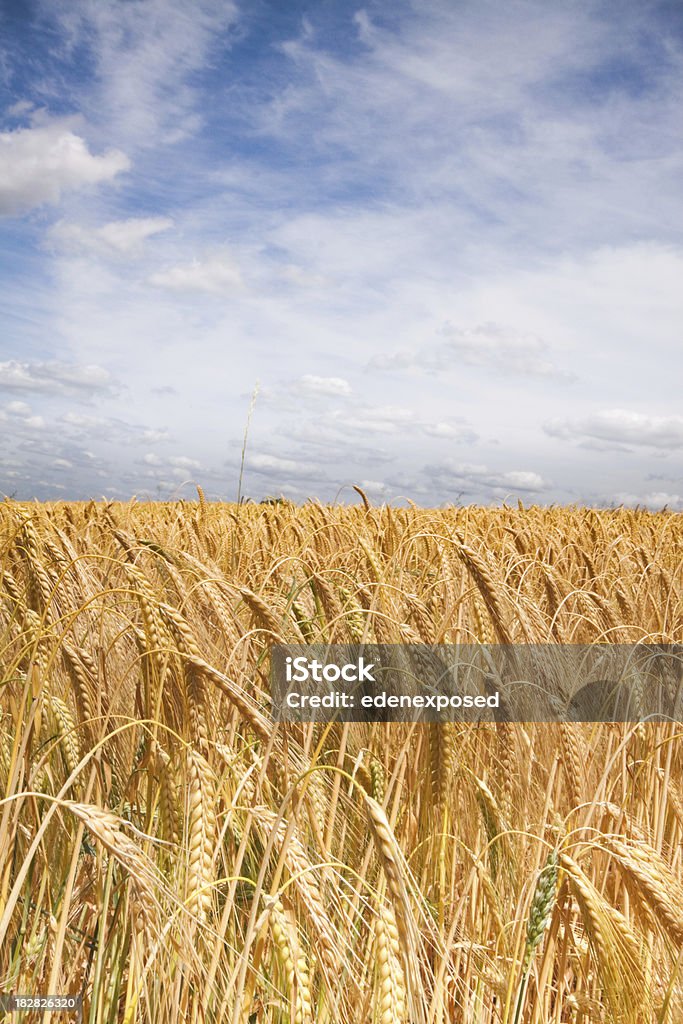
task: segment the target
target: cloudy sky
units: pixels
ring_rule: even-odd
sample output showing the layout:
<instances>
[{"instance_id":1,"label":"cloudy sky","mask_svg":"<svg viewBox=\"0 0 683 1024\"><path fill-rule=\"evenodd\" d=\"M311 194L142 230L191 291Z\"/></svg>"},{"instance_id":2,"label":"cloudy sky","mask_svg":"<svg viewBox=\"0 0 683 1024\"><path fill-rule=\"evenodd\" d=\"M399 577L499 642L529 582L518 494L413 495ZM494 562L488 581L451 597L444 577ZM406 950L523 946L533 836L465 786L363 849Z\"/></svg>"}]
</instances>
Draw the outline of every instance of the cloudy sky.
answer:
<instances>
[{"instance_id":1,"label":"cloudy sky","mask_svg":"<svg viewBox=\"0 0 683 1024\"><path fill-rule=\"evenodd\" d=\"M21 0L0 1L0 491L20 498L193 497L195 481L211 496L234 499L238 489L242 440L255 387L242 494L358 500L349 485L359 483L375 501L407 497L420 503L485 501L637 503L683 509L683 6L676 0L369 0Z\"/></svg>"}]
</instances>

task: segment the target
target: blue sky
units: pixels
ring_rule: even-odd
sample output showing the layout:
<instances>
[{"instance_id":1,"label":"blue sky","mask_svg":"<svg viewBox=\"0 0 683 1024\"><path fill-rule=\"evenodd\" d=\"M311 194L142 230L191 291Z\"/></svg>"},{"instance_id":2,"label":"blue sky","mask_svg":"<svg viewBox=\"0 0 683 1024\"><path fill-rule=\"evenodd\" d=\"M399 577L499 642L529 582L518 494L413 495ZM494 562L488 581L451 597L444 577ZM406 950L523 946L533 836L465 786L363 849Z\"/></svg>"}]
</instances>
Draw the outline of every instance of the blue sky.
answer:
<instances>
[{"instance_id":1,"label":"blue sky","mask_svg":"<svg viewBox=\"0 0 683 1024\"><path fill-rule=\"evenodd\" d=\"M249 434L243 494L354 500L353 482L378 501L408 497L420 503L525 501L647 504L683 509L683 419L680 400L683 309L683 10L679 3L418 0L394 3L131 0L0 1L0 491L22 498L191 497L195 481L212 497L235 498L249 398L259 383Z\"/></svg>"}]
</instances>

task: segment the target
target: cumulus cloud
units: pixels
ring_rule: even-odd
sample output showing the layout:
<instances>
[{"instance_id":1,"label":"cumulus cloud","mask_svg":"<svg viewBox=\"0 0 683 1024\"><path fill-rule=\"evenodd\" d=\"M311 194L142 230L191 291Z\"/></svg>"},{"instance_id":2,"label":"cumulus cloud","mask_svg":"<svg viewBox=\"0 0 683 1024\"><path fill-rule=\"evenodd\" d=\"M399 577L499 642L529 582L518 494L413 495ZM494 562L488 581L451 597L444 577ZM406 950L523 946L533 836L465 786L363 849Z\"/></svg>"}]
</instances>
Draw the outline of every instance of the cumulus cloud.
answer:
<instances>
[{"instance_id":1,"label":"cumulus cloud","mask_svg":"<svg viewBox=\"0 0 683 1024\"><path fill-rule=\"evenodd\" d=\"M464 418L428 406L378 403L352 387L346 378L326 378L310 374L261 391L267 402L265 426L256 410L255 428L268 443L259 443L258 454L248 455L246 463L247 474L267 475L278 489L284 489L290 472L297 480L310 481L311 494L325 493L334 498L334 483L367 479L380 481L386 466L400 458L402 465L413 464L421 467L412 474L410 493L418 493L423 451L429 445L446 446L449 452L474 445L478 437Z\"/></svg>"},{"instance_id":2,"label":"cumulus cloud","mask_svg":"<svg viewBox=\"0 0 683 1024\"><path fill-rule=\"evenodd\" d=\"M683 448L683 416L677 415L661 416L644 414L622 409L612 409L598 412L579 420L555 419L544 424L544 429L547 434L554 437L586 443L594 442L597 446L612 445L631 447L644 447L672 451Z\"/></svg>"},{"instance_id":3,"label":"cumulus cloud","mask_svg":"<svg viewBox=\"0 0 683 1024\"><path fill-rule=\"evenodd\" d=\"M58 361L26 361L9 360L0 363L0 391L40 392L44 394L89 397L99 394L110 394L118 391L118 386L108 371L97 365L87 365L71 364Z\"/></svg>"},{"instance_id":4,"label":"cumulus cloud","mask_svg":"<svg viewBox=\"0 0 683 1024\"><path fill-rule=\"evenodd\" d=\"M683 511L683 496L676 493L671 493L663 492L649 492L641 496L628 492L621 492L614 495L614 503L629 506L640 506L655 511L661 510L666 507L674 511Z\"/></svg>"},{"instance_id":5,"label":"cumulus cloud","mask_svg":"<svg viewBox=\"0 0 683 1024\"><path fill-rule=\"evenodd\" d=\"M412 408L395 405L376 405L358 402L349 410L330 410L329 420L345 431L357 432L366 435L386 435L392 437L415 433L431 437L471 444L477 440L477 434L465 423L454 421L432 421Z\"/></svg>"},{"instance_id":6,"label":"cumulus cloud","mask_svg":"<svg viewBox=\"0 0 683 1024\"><path fill-rule=\"evenodd\" d=\"M190 263L177 265L152 274L149 279L150 283L156 286L173 291L194 291L221 295L244 287L240 270L232 260L224 259L212 259L201 261L195 259Z\"/></svg>"},{"instance_id":7,"label":"cumulus cloud","mask_svg":"<svg viewBox=\"0 0 683 1024\"><path fill-rule=\"evenodd\" d=\"M145 468L143 477L154 481L156 485L171 491L181 483L195 478L200 470L202 471L202 480L213 479L214 473L206 472L199 460L186 456L160 455L156 453L146 453L141 461Z\"/></svg>"},{"instance_id":8,"label":"cumulus cloud","mask_svg":"<svg viewBox=\"0 0 683 1024\"><path fill-rule=\"evenodd\" d=\"M184 455L163 455L153 459L161 468L157 474L155 467L135 458L136 451L143 451L153 429L124 419L71 410L55 418L40 415L24 400L14 399L0 407L0 489L30 497L56 487L63 488L66 494L89 496L101 494L103 480L112 494L116 488L112 482L117 479L122 487L116 493L132 493L144 485L147 475L153 478L153 494L157 496L165 489L171 495L190 472L200 468L199 461ZM158 433L168 437L166 430Z\"/></svg>"},{"instance_id":9,"label":"cumulus cloud","mask_svg":"<svg viewBox=\"0 0 683 1024\"><path fill-rule=\"evenodd\" d=\"M396 457L383 438L369 437L365 443L361 433L350 433L345 430L341 419L332 421L322 416L283 423L274 433L282 450L291 453L296 457L300 455L310 462L322 467L343 466L349 462L367 467L364 472L376 474L379 465L393 461Z\"/></svg>"},{"instance_id":10,"label":"cumulus cloud","mask_svg":"<svg viewBox=\"0 0 683 1024\"><path fill-rule=\"evenodd\" d=\"M132 218L108 222L98 227L91 228L79 223L60 221L51 228L48 238L53 245L72 251L92 251L125 255L141 251L146 240L172 227L173 221L170 217L160 216L156 217Z\"/></svg>"},{"instance_id":11,"label":"cumulus cloud","mask_svg":"<svg viewBox=\"0 0 683 1024\"><path fill-rule=\"evenodd\" d=\"M166 428L143 428L141 435L141 439L143 442L152 444L171 439L170 438L170 431Z\"/></svg>"},{"instance_id":12,"label":"cumulus cloud","mask_svg":"<svg viewBox=\"0 0 683 1024\"><path fill-rule=\"evenodd\" d=\"M457 425L444 421L440 421L435 423L427 423L423 425L422 429L425 435L436 438L441 438L451 440L465 440L471 443L476 439L476 435L472 431Z\"/></svg>"},{"instance_id":13,"label":"cumulus cloud","mask_svg":"<svg viewBox=\"0 0 683 1024\"><path fill-rule=\"evenodd\" d=\"M12 401L5 407L7 414L15 416L22 416L30 414L30 407L27 403L20 401Z\"/></svg>"},{"instance_id":14,"label":"cumulus cloud","mask_svg":"<svg viewBox=\"0 0 683 1024\"><path fill-rule=\"evenodd\" d=\"M265 453L254 452L247 457L247 466L249 470L267 477L314 480L324 480L326 475L306 461L278 456Z\"/></svg>"},{"instance_id":15,"label":"cumulus cloud","mask_svg":"<svg viewBox=\"0 0 683 1024\"><path fill-rule=\"evenodd\" d=\"M507 375L560 379L569 376L557 367L550 357L550 349L546 342L535 334L519 332L496 323L486 323L470 328L462 328L447 324L439 331L446 341L412 350L406 350L374 356L370 363L374 369L385 370L412 369L431 372L458 372L462 366L483 367L492 372Z\"/></svg>"},{"instance_id":16,"label":"cumulus cloud","mask_svg":"<svg viewBox=\"0 0 683 1024\"><path fill-rule=\"evenodd\" d=\"M451 460L425 466L425 475L443 492L459 493L470 497L478 495L501 498L508 494L525 493L537 494L546 490L550 485L539 473L529 470L494 471L485 465L462 463Z\"/></svg>"},{"instance_id":17,"label":"cumulus cloud","mask_svg":"<svg viewBox=\"0 0 683 1024\"><path fill-rule=\"evenodd\" d=\"M168 459L170 465L183 470L197 469L201 468L201 464L199 461L186 456L173 456Z\"/></svg>"},{"instance_id":18,"label":"cumulus cloud","mask_svg":"<svg viewBox=\"0 0 683 1024\"><path fill-rule=\"evenodd\" d=\"M304 374L299 377L282 381L276 384L259 385L258 402L285 410L301 409L303 412L307 406L319 408L333 401L347 403L353 396L353 390L349 381L342 377L330 377L311 374Z\"/></svg>"},{"instance_id":19,"label":"cumulus cloud","mask_svg":"<svg viewBox=\"0 0 683 1024\"><path fill-rule=\"evenodd\" d=\"M332 396L346 396L351 394L351 387L349 383L346 379L338 377L322 377L309 374L305 374L297 381L295 385L298 390L304 393Z\"/></svg>"},{"instance_id":20,"label":"cumulus cloud","mask_svg":"<svg viewBox=\"0 0 683 1024\"><path fill-rule=\"evenodd\" d=\"M342 423L344 428L368 434L384 434L393 435L402 429L415 424L416 416L414 410L403 407L390 405L380 406L365 405L354 410L352 415L348 416L344 411L333 411L332 419Z\"/></svg>"},{"instance_id":21,"label":"cumulus cloud","mask_svg":"<svg viewBox=\"0 0 683 1024\"><path fill-rule=\"evenodd\" d=\"M59 423L68 429L70 437L79 441L92 440L128 447L132 444L152 444L169 439L169 431L165 428L152 428L117 417L84 414L70 410L59 417Z\"/></svg>"},{"instance_id":22,"label":"cumulus cloud","mask_svg":"<svg viewBox=\"0 0 683 1024\"><path fill-rule=\"evenodd\" d=\"M93 155L84 139L73 131L67 122L54 121L0 133L0 215L13 216L46 203L58 204L64 191L112 180L116 175L130 168L130 160L120 150L110 150L101 155Z\"/></svg>"},{"instance_id":23,"label":"cumulus cloud","mask_svg":"<svg viewBox=\"0 0 683 1024\"><path fill-rule=\"evenodd\" d=\"M10 430L14 431L18 428L25 428L31 431L42 431L46 425L44 418L40 415L34 414L30 406L26 403L19 401L12 401L6 405L4 409L0 411L0 420L10 424Z\"/></svg>"}]
</instances>

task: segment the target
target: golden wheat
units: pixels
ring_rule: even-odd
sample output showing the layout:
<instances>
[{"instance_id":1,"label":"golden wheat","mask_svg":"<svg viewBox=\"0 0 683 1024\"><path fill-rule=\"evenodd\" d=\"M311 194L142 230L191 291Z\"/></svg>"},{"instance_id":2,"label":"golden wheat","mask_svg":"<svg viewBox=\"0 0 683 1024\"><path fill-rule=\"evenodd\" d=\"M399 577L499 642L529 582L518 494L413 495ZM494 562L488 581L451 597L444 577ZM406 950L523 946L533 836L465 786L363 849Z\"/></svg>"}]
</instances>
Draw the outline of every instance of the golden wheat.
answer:
<instances>
[{"instance_id":1,"label":"golden wheat","mask_svg":"<svg viewBox=\"0 0 683 1024\"><path fill-rule=\"evenodd\" d=\"M359 506L210 504L199 488L198 502L0 505L0 991L82 993L86 1024L179 1024L186 1020L248 1024L581 1024L677 1024L683 1017L679 961L683 939L683 747L677 722L524 724L275 723L270 714L269 652L273 643L683 643L683 567L680 555L681 517L671 513L571 508L376 508L361 492ZM680 683L675 670L662 683L671 694Z\"/></svg>"}]
</instances>

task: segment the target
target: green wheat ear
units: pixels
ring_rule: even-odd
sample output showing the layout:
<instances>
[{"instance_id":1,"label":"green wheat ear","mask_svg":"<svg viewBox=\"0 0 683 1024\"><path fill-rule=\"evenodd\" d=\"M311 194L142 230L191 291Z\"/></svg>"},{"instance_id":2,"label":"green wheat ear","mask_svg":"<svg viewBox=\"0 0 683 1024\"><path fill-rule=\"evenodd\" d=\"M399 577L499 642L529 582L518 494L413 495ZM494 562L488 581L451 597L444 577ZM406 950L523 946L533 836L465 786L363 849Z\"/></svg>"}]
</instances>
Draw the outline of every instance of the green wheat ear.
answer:
<instances>
[{"instance_id":1,"label":"green wheat ear","mask_svg":"<svg viewBox=\"0 0 683 1024\"><path fill-rule=\"evenodd\" d=\"M522 968L522 975L514 1018L514 1024L519 1022L524 1001L531 962L535 951L541 942L550 921L555 903L558 877L558 852L554 848L549 854L545 864L538 877L528 918L526 940Z\"/></svg>"},{"instance_id":2,"label":"green wheat ear","mask_svg":"<svg viewBox=\"0 0 683 1024\"><path fill-rule=\"evenodd\" d=\"M552 850L548 856L546 863L539 875L531 906L527 928L527 933L523 963L523 974L528 971L534 952L540 943L550 920L555 902L558 876L558 855L556 850Z\"/></svg>"}]
</instances>

